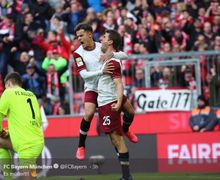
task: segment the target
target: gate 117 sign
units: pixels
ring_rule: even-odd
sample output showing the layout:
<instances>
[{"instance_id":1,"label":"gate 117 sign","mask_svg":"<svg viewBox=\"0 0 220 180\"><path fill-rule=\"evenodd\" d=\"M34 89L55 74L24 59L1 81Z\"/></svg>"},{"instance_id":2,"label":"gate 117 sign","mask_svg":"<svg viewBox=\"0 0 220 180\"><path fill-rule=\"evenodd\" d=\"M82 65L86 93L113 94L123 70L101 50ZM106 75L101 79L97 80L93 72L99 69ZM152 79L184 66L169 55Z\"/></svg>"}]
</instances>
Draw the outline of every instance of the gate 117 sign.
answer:
<instances>
[{"instance_id":1,"label":"gate 117 sign","mask_svg":"<svg viewBox=\"0 0 220 180\"><path fill-rule=\"evenodd\" d=\"M186 89L178 89L176 90L166 89L152 90L148 89L150 90L138 90L135 92L136 106L136 111L139 112L143 112L162 111L188 111L190 110L191 100L191 91Z\"/></svg>"}]
</instances>

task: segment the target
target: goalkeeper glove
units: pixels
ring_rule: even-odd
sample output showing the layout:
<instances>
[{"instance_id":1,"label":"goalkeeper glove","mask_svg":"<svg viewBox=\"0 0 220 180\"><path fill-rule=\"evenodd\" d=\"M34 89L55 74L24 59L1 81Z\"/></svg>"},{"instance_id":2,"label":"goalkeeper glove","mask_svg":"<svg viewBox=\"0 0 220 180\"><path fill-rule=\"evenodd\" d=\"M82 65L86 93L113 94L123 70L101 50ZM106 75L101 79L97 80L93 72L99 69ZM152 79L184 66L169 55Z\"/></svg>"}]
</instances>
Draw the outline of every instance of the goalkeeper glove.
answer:
<instances>
[{"instance_id":1,"label":"goalkeeper glove","mask_svg":"<svg viewBox=\"0 0 220 180\"><path fill-rule=\"evenodd\" d=\"M4 138L8 138L9 134L8 130L3 128L0 134L0 137Z\"/></svg>"}]
</instances>

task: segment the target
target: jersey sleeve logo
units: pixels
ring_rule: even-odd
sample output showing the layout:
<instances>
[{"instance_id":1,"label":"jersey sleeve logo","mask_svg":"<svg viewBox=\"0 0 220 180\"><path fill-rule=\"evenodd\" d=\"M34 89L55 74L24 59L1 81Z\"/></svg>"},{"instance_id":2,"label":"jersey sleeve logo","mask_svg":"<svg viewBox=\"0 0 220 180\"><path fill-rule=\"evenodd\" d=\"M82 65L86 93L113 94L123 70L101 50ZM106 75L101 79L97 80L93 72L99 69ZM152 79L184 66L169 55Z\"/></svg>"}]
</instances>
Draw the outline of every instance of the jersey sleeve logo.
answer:
<instances>
[{"instance_id":1,"label":"jersey sleeve logo","mask_svg":"<svg viewBox=\"0 0 220 180\"><path fill-rule=\"evenodd\" d=\"M82 58L81 57L77 57L76 59L76 63L78 67L82 66L84 64Z\"/></svg>"}]
</instances>

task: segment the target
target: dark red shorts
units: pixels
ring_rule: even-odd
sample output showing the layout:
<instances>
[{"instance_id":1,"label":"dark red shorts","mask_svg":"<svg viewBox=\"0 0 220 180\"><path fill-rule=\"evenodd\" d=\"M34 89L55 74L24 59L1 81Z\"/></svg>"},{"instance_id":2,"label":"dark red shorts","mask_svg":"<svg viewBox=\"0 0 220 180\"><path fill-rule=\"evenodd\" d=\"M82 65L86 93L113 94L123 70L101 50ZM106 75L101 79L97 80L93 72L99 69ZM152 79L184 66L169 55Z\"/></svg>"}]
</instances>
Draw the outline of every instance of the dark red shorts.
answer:
<instances>
[{"instance_id":1,"label":"dark red shorts","mask_svg":"<svg viewBox=\"0 0 220 180\"><path fill-rule=\"evenodd\" d=\"M121 111L116 112L111 110L111 105L116 102L112 102L112 103L107 104L98 108L99 117L100 127L102 131L102 132L106 133L110 133L114 131L115 131L120 135L124 135L122 134L121 121Z\"/></svg>"},{"instance_id":2,"label":"dark red shorts","mask_svg":"<svg viewBox=\"0 0 220 180\"><path fill-rule=\"evenodd\" d=\"M97 93L93 91L86 91L84 97L84 103L88 102L91 103L96 104L97 107L97 101L98 93Z\"/></svg>"}]
</instances>

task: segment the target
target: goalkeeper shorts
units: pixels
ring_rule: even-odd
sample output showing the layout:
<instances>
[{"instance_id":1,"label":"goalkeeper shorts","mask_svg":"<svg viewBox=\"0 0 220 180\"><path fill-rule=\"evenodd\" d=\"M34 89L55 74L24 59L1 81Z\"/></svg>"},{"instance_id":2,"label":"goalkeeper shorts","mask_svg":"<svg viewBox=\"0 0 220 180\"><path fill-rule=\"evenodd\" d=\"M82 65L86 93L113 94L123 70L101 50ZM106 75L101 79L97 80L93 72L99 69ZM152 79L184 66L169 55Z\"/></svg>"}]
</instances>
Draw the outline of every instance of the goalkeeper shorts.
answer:
<instances>
[{"instance_id":1,"label":"goalkeeper shorts","mask_svg":"<svg viewBox=\"0 0 220 180\"><path fill-rule=\"evenodd\" d=\"M19 165L21 169L23 168L34 169L34 167L36 164L37 159L40 155L43 149L44 145L45 144L40 144L36 145L32 147L27 148L17 152L17 153L19 160Z\"/></svg>"}]
</instances>

